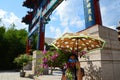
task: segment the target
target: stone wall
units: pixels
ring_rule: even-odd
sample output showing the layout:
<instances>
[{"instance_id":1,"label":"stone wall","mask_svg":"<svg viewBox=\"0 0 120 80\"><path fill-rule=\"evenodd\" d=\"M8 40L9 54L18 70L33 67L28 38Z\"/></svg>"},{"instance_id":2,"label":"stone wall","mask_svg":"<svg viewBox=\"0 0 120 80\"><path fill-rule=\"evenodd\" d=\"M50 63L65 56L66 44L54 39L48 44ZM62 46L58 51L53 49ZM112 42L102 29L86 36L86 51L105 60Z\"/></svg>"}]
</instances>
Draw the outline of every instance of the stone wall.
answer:
<instances>
[{"instance_id":1,"label":"stone wall","mask_svg":"<svg viewBox=\"0 0 120 80\"><path fill-rule=\"evenodd\" d=\"M37 66L41 65L40 64L38 59L43 57L42 56L40 53L39 55L37 51L35 51L34 50L33 55L32 68L32 72L34 75L38 75L37 74L36 68L39 68ZM43 73L44 75L48 75L48 68L44 68Z\"/></svg>"},{"instance_id":2,"label":"stone wall","mask_svg":"<svg viewBox=\"0 0 120 80\"><path fill-rule=\"evenodd\" d=\"M105 40L106 43L105 44L104 48L100 50L97 50L87 54L89 57L89 61L93 62L92 63L92 65L97 65L98 69L100 66L101 70L101 80L120 80L120 42L118 40L118 35L117 31L103 26L97 25L94 26L89 28L85 30L78 32L79 34L83 34L96 38ZM88 61L84 60L84 58L82 58L80 59L81 63L81 66L84 67L88 66Z\"/></svg>"}]
</instances>

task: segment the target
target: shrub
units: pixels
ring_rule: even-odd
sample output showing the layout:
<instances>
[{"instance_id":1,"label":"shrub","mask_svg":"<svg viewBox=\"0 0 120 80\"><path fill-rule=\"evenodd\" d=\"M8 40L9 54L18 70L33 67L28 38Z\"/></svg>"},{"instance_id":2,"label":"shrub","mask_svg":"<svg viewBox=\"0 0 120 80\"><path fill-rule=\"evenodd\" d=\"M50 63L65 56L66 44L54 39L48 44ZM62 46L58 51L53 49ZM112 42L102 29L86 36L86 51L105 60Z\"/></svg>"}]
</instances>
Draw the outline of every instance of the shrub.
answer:
<instances>
[{"instance_id":1,"label":"shrub","mask_svg":"<svg viewBox=\"0 0 120 80\"><path fill-rule=\"evenodd\" d=\"M17 57L14 59L14 64L15 62L18 66L22 67L22 71L24 71L23 67L29 63L31 60L32 62L32 56L27 54L21 54L21 55Z\"/></svg>"}]
</instances>

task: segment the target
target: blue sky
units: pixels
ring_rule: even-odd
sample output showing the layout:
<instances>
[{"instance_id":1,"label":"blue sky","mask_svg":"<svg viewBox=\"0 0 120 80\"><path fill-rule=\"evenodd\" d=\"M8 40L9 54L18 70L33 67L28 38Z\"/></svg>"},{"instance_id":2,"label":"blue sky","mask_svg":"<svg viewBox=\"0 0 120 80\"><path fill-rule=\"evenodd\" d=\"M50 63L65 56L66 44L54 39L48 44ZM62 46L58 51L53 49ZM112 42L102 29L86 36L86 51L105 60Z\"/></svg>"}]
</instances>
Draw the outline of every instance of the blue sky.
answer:
<instances>
[{"instance_id":1,"label":"blue sky","mask_svg":"<svg viewBox=\"0 0 120 80\"><path fill-rule=\"evenodd\" d=\"M50 15L51 21L46 25L45 32L45 37L50 37L55 38L59 37L63 34L67 32L77 32L81 30L85 29L84 17L83 4L83 0L65 0L54 10L51 16ZM0 23L0 25L4 25L8 28L10 24L15 23L17 29L28 28L28 25L26 25L23 23L21 23L22 16L23 18L29 10L29 9L25 7L22 6L22 5L25 0L0 0L0 18L2 18L2 23ZM117 25L118 27L118 21L120 21L120 0L100 0L100 4L102 19L103 25L113 29L115 29Z\"/></svg>"}]
</instances>

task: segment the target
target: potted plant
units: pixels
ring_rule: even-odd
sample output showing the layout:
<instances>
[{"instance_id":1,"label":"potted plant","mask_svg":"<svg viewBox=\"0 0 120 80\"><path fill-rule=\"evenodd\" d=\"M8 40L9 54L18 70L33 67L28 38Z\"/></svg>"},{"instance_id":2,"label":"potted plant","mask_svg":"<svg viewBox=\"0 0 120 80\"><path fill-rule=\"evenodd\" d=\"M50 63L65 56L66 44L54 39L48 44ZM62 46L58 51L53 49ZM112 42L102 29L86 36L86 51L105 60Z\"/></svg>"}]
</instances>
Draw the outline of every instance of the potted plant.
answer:
<instances>
[{"instance_id":1,"label":"potted plant","mask_svg":"<svg viewBox=\"0 0 120 80\"><path fill-rule=\"evenodd\" d=\"M14 59L14 63L15 63L22 68L20 71L20 77L24 77L25 75L24 66L26 66L31 60L32 62L32 56L27 54L21 54L21 55L17 57Z\"/></svg>"}]
</instances>

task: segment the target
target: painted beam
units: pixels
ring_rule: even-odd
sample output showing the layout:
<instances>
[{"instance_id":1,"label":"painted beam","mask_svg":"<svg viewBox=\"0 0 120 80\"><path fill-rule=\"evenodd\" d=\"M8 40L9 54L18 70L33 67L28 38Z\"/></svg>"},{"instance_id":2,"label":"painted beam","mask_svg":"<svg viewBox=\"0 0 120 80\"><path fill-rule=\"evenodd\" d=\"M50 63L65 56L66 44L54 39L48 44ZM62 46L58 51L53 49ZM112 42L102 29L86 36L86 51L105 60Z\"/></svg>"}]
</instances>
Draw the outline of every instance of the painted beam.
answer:
<instances>
[{"instance_id":1,"label":"painted beam","mask_svg":"<svg viewBox=\"0 0 120 80\"><path fill-rule=\"evenodd\" d=\"M28 38L32 36L31 35L35 33L38 29L40 25L38 21L37 23L29 33L28 36Z\"/></svg>"},{"instance_id":2,"label":"painted beam","mask_svg":"<svg viewBox=\"0 0 120 80\"><path fill-rule=\"evenodd\" d=\"M50 0L50 4L49 2L46 7L42 12L42 16L45 17L57 7L63 0Z\"/></svg>"},{"instance_id":3,"label":"painted beam","mask_svg":"<svg viewBox=\"0 0 120 80\"><path fill-rule=\"evenodd\" d=\"M42 12L42 7L40 10L38 7L36 14L33 19L32 22L32 26L35 22L40 16Z\"/></svg>"},{"instance_id":4,"label":"painted beam","mask_svg":"<svg viewBox=\"0 0 120 80\"><path fill-rule=\"evenodd\" d=\"M41 3L40 7L38 8L34 17L32 21L32 23L31 26L33 26L34 23L35 23L35 22L39 18L47 17L49 14L52 13L52 12L63 0L50 0L50 2L46 5L46 8L44 8L44 10L42 10L43 8L42 8L45 5L46 2L44 1ZM34 34L34 32L36 32L36 30L38 30L39 27L40 25L39 25L39 22L37 22L37 24L35 24L35 26L33 27L33 29L31 29L31 31L29 32L28 37L30 37L32 34ZM47 0L46 0L47 1ZM39 20L38 21L39 21Z\"/></svg>"}]
</instances>

